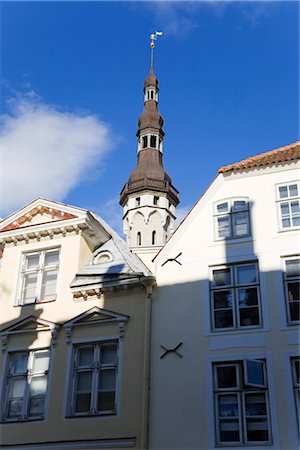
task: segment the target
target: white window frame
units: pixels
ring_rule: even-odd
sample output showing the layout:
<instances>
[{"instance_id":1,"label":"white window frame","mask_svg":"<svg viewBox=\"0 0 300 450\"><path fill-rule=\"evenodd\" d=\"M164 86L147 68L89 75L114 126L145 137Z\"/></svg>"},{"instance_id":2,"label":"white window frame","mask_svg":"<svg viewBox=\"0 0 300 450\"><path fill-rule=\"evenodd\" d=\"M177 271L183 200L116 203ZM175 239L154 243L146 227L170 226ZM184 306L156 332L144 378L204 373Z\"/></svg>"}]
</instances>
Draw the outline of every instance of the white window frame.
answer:
<instances>
[{"instance_id":1,"label":"white window frame","mask_svg":"<svg viewBox=\"0 0 300 450\"><path fill-rule=\"evenodd\" d=\"M48 302L55 301L57 297L57 291L59 271L61 251L61 247L55 247L51 248L47 248L24 253L23 252L22 257L20 275L20 284L16 306L23 306L29 304ZM51 299L41 299L43 275L46 271L50 271L53 270L57 270L56 287L56 292ZM25 281L28 274L37 274L37 281L35 287L36 295L34 301L28 302L30 301L24 302ZM57 263L49 266L44 266L45 258L45 254L52 252L57 252L57 250L59 254ZM30 269L26 269L26 264L27 258L32 255L39 255L39 264L36 268Z\"/></svg>"},{"instance_id":2,"label":"white window frame","mask_svg":"<svg viewBox=\"0 0 300 450\"><path fill-rule=\"evenodd\" d=\"M4 379L2 395L2 412L1 422L4 423L11 422L30 421L41 420L45 419L46 410L48 401L49 379L50 366L51 362L51 349L47 347L43 348L28 350L29 349L23 350L9 351L7 355L5 375ZM46 375L47 383L46 391L44 395L37 395L34 397L44 397L44 409L42 414L38 415L30 415L29 411L30 399L30 385L33 379ZM16 374L10 374L10 371L12 359L17 354L27 354L27 368L26 373ZM49 354L48 365L48 370L33 372L33 365L35 354L46 352ZM9 397L9 389L10 381L14 380L21 379L25 380L24 397ZM22 405L22 411L20 417L16 418L16 417L9 418L8 415L9 400L15 398L23 398Z\"/></svg>"},{"instance_id":3,"label":"white window frame","mask_svg":"<svg viewBox=\"0 0 300 450\"><path fill-rule=\"evenodd\" d=\"M66 413L66 418L93 416L101 416L116 415L118 412L118 407L120 368L119 370L120 360L120 343L118 338L112 339L104 339L100 341L89 341L77 343L73 343L70 368L71 371L69 379L68 394L68 401ZM115 379L115 395L114 408L110 410L97 411L98 382L101 370L113 370L116 372ZM86 412L76 412L75 408L76 394L77 374L88 370L92 372L92 381L90 406L90 410ZM86 347L94 347L94 360L92 365L79 367L77 365L78 349ZM110 345L112 344L116 345L116 359L115 363L105 364L101 364L100 359L101 346Z\"/></svg>"},{"instance_id":4,"label":"white window frame","mask_svg":"<svg viewBox=\"0 0 300 450\"><path fill-rule=\"evenodd\" d=\"M299 320L292 320L290 307L292 303L292 302L289 301L289 295L288 284L297 282L300 283L300 276L288 277L286 271L286 262L292 260L299 259L300 261L300 255L295 255L293 256L283 257L282 259L283 273L283 280L285 296L285 300L287 319L287 323L289 326L292 325L298 325L300 322ZM300 306L300 301L299 303L299 308Z\"/></svg>"},{"instance_id":5,"label":"white window frame","mask_svg":"<svg viewBox=\"0 0 300 450\"><path fill-rule=\"evenodd\" d=\"M233 198L228 198L216 201L214 205L214 220L215 240L233 240L240 239L251 236L250 217L250 212L249 197L235 197ZM247 233L240 235L236 235L234 228L234 217L240 213L246 213ZM219 233L218 219L223 217L224 218L228 217L229 225L229 236L220 236ZM246 208L234 211L234 203L239 201L246 203L245 207ZM218 206L223 204L227 204L227 210L223 212L218 211Z\"/></svg>"},{"instance_id":6,"label":"white window frame","mask_svg":"<svg viewBox=\"0 0 300 450\"><path fill-rule=\"evenodd\" d=\"M300 229L300 225L292 225L293 218L298 217L300 218L300 212L293 215L291 210L291 206L293 202L297 202L300 208L300 182L298 181L287 182L276 185L276 197L277 211L278 217L279 231L284 231L282 232ZM288 209L289 211L287 215L282 216L281 207L284 203L288 204ZM288 193L287 197L280 197L280 188L284 188L282 187L287 187L287 191ZM290 186L295 185L297 186L297 195L291 196L290 193ZM290 220L290 226L286 227L283 226L282 222L285 218L285 220Z\"/></svg>"},{"instance_id":7,"label":"white window frame","mask_svg":"<svg viewBox=\"0 0 300 450\"><path fill-rule=\"evenodd\" d=\"M237 361L217 361L213 363L214 395L216 434L216 444L220 446L260 445L272 444L270 412L266 368L266 360L250 360L261 364L263 366L264 380L264 386L255 386L251 384L246 384L247 373L246 366L247 360L241 360ZM248 440L247 435L247 417L260 420L265 420L267 425L268 435L269 439L266 441L256 441ZM251 416L247 416L246 403L246 398L248 394L253 395L264 395L266 414L259 414ZM233 420L237 422L239 433L239 440L235 441L221 441L220 425L221 421L226 422L226 417L229 422ZM218 376L217 369L222 367L235 367L236 379L236 386L230 387L218 387ZM219 398L228 396L236 396L237 415L229 414L228 416L220 414L219 407Z\"/></svg>"},{"instance_id":8,"label":"white window frame","mask_svg":"<svg viewBox=\"0 0 300 450\"><path fill-rule=\"evenodd\" d=\"M295 366L295 362L298 362L300 366L300 358L298 357L292 357L291 360L291 367L292 377L294 396L295 405L297 417L297 422L299 430L300 432L300 422L299 424L300 416L300 382L298 379L296 370Z\"/></svg>"},{"instance_id":9,"label":"white window frame","mask_svg":"<svg viewBox=\"0 0 300 450\"><path fill-rule=\"evenodd\" d=\"M211 321L211 326L212 332L220 332L238 330L245 330L259 328L263 327L261 306L260 283L258 264L257 260L256 261L242 262L233 264L214 266L210 267L210 299ZM256 288L257 292L257 305L256 307L258 311L259 323L254 325L240 325L240 319L239 312L241 308L239 307L238 290L249 288ZM232 307L227 308L232 310L233 322L233 327L217 327L215 322L214 293L220 291L231 291L232 301ZM255 266L256 278L256 282L244 284L238 284L237 269L238 267L251 265ZM231 283L229 285L213 286L213 272L217 270L221 270L223 269L230 270Z\"/></svg>"}]
</instances>

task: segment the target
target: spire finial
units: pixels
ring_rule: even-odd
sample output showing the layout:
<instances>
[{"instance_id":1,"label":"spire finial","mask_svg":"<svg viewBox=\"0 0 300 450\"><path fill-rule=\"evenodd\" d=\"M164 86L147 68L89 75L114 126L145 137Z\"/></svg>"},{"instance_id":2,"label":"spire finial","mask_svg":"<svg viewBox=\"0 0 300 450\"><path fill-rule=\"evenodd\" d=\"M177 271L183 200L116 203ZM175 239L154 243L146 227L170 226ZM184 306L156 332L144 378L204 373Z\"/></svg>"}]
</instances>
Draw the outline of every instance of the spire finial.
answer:
<instances>
[{"instance_id":1,"label":"spire finial","mask_svg":"<svg viewBox=\"0 0 300 450\"><path fill-rule=\"evenodd\" d=\"M154 51L153 51L155 47L155 41L157 40L157 36L162 36L163 34L162 32L158 31L156 31L156 32L150 35L150 53L151 51L150 58L150 69L153 69L154 63Z\"/></svg>"}]
</instances>

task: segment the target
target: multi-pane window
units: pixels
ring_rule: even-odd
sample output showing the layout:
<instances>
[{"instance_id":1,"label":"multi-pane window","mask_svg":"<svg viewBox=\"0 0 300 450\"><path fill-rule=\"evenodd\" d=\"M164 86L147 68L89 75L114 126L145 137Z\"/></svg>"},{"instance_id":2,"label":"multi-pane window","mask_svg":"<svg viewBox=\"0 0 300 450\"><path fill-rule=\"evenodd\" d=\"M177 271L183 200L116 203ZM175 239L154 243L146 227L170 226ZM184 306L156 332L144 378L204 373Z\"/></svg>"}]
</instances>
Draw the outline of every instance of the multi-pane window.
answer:
<instances>
[{"instance_id":1,"label":"multi-pane window","mask_svg":"<svg viewBox=\"0 0 300 450\"><path fill-rule=\"evenodd\" d=\"M270 443L271 439L268 401L267 384L265 362L261 360L245 360L243 361L218 363L214 365L214 383L215 405L217 444L237 445L246 444Z\"/></svg>"},{"instance_id":2,"label":"multi-pane window","mask_svg":"<svg viewBox=\"0 0 300 450\"><path fill-rule=\"evenodd\" d=\"M288 323L292 323L299 322L300 318L300 256L296 257L285 258L285 264L284 279L287 308Z\"/></svg>"},{"instance_id":3,"label":"multi-pane window","mask_svg":"<svg viewBox=\"0 0 300 450\"><path fill-rule=\"evenodd\" d=\"M116 412L116 385L118 365L118 347L117 342L105 342L96 344L82 345L74 348L73 373L71 391L71 406L68 415L89 415L112 414Z\"/></svg>"},{"instance_id":4,"label":"multi-pane window","mask_svg":"<svg viewBox=\"0 0 300 450\"><path fill-rule=\"evenodd\" d=\"M47 391L49 363L50 353L48 349L43 350L29 351L10 353L9 356L4 395L3 414L2 418L4 421L15 420L27 420L40 419L44 418L45 410L45 400Z\"/></svg>"},{"instance_id":5,"label":"multi-pane window","mask_svg":"<svg viewBox=\"0 0 300 450\"><path fill-rule=\"evenodd\" d=\"M300 359L298 358L292 358L291 362L292 364L292 372L293 384L295 401L296 405L296 409L298 417L298 426L299 424L300 404Z\"/></svg>"},{"instance_id":6,"label":"multi-pane window","mask_svg":"<svg viewBox=\"0 0 300 450\"><path fill-rule=\"evenodd\" d=\"M245 237L250 235L249 202L245 199L232 199L228 200L219 202L215 205L215 219L216 239L225 239Z\"/></svg>"},{"instance_id":7,"label":"multi-pane window","mask_svg":"<svg viewBox=\"0 0 300 450\"><path fill-rule=\"evenodd\" d=\"M21 289L20 296L17 303L23 305L38 302L56 300L56 288L59 263L59 249L56 248L37 252L27 253L23 255L21 274Z\"/></svg>"},{"instance_id":8,"label":"multi-pane window","mask_svg":"<svg viewBox=\"0 0 300 450\"><path fill-rule=\"evenodd\" d=\"M299 183L295 182L293 183L277 186L277 200L279 211L280 224L280 228L283 230L294 228L300 226L300 193L299 195L300 188Z\"/></svg>"},{"instance_id":9,"label":"multi-pane window","mask_svg":"<svg viewBox=\"0 0 300 450\"><path fill-rule=\"evenodd\" d=\"M261 326L259 291L259 283L257 265L256 263L245 263L233 265L212 268L211 273L211 298L212 326L213 330L241 329Z\"/></svg>"}]
</instances>

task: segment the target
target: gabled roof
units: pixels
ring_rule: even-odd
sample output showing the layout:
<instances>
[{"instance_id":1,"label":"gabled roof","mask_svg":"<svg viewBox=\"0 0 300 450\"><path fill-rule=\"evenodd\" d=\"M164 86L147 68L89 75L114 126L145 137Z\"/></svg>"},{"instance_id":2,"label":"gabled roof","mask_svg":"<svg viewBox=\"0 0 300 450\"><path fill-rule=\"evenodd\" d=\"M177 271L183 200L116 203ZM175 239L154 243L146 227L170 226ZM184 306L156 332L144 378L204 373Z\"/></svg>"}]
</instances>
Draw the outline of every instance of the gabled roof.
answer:
<instances>
[{"instance_id":1,"label":"gabled roof","mask_svg":"<svg viewBox=\"0 0 300 450\"><path fill-rule=\"evenodd\" d=\"M233 171L251 169L268 165L291 161L300 159L300 140L291 144L257 155L248 158L235 163L224 166L220 168L218 172L221 173Z\"/></svg>"}]
</instances>

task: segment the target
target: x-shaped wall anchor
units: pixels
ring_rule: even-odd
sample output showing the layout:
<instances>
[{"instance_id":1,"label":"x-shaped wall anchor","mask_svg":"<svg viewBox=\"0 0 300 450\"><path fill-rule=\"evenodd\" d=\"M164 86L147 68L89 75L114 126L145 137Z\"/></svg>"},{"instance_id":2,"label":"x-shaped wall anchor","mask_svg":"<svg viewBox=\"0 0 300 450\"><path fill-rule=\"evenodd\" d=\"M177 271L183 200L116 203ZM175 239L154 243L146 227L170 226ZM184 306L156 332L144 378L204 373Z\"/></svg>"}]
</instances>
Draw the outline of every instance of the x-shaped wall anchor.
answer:
<instances>
[{"instance_id":1,"label":"x-shaped wall anchor","mask_svg":"<svg viewBox=\"0 0 300 450\"><path fill-rule=\"evenodd\" d=\"M159 346L164 350L166 351L161 355L160 359L164 358L168 353L172 353L173 352L177 354L181 359L182 357L182 356L177 350L182 344L182 342L180 342L177 346L172 349L168 349L161 345Z\"/></svg>"},{"instance_id":2,"label":"x-shaped wall anchor","mask_svg":"<svg viewBox=\"0 0 300 450\"><path fill-rule=\"evenodd\" d=\"M181 252L174 258L169 258L160 266L164 266L166 263L174 261L180 265L182 265L182 263L177 260L182 254L182 252Z\"/></svg>"}]
</instances>

